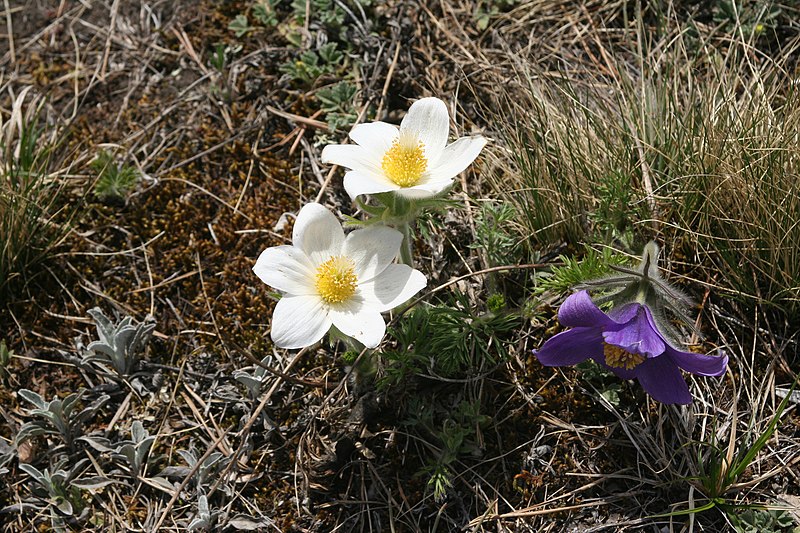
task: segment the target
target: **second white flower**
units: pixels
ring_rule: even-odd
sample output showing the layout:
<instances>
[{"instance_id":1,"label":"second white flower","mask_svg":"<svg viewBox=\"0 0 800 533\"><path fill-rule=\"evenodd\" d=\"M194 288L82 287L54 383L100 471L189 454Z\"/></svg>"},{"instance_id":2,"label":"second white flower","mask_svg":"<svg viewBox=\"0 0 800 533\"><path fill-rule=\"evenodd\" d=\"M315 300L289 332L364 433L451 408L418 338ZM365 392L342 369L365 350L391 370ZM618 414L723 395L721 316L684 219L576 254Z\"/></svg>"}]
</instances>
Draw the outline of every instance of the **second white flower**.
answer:
<instances>
[{"instance_id":1,"label":"second white flower","mask_svg":"<svg viewBox=\"0 0 800 533\"><path fill-rule=\"evenodd\" d=\"M449 115L445 103L437 98L423 98L412 105L399 127L383 122L376 122L356 125L348 135L356 144L326 146L322 153L322 162L335 164L351 169L345 174L344 187L353 200L360 195L387 192L394 192L408 198L423 198L436 195L452 184L454 178L473 162L487 142L483 136L463 137L448 145L449 125Z\"/></svg>"},{"instance_id":2,"label":"second white flower","mask_svg":"<svg viewBox=\"0 0 800 533\"><path fill-rule=\"evenodd\" d=\"M332 213L319 204L313 203L303 207L298 215L293 231L293 245L268 248L260 255L253 270L260 279L285 294L277 304L273 314L271 336L276 345L283 348L301 348L318 342L332 326L370 348L376 347L383 338L386 327L381 314L403 303L423 288L428 282L422 273L404 264L394 264L403 238L400 232L386 226L375 226L354 231L345 236L341 225Z\"/></svg>"}]
</instances>

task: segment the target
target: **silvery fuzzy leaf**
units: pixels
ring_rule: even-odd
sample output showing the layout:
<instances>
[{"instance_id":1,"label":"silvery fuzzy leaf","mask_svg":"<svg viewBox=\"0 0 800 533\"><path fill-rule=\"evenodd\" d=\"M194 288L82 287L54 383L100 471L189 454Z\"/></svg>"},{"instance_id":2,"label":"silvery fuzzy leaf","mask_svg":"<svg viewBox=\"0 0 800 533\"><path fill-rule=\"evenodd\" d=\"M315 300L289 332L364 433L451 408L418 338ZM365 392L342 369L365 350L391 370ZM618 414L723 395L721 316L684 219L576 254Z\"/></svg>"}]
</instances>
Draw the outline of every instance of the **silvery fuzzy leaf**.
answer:
<instances>
[{"instance_id":1,"label":"silvery fuzzy leaf","mask_svg":"<svg viewBox=\"0 0 800 533\"><path fill-rule=\"evenodd\" d=\"M137 327L135 335L131 343L131 349L137 351L145 345L149 340L155 328L155 322L143 322Z\"/></svg>"},{"instance_id":2,"label":"silvery fuzzy leaf","mask_svg":"<svg viewBox=\"0 0 800 533\"><path fill-rule=\"evenodd\" d=\"M23 425L18 432L15 438L15 442L19 445L26 440L33 438L33 437L42 435L48 433L45 429L33 423L30 422Z\"/></svg>"},{"instance_id":3,"label":"silvery fuzzy leaf","mask_svg":"<svg viewBox=\"0 0 800 533\"><path fill-rule=\"evenodd\" d=\"M89 344L87 348L88 350L101 353L108 356L109 359L112 359L116 357L116 349L111 345L106 342L101 340L102 341L94 341Z\"/></svg>"},{"instance_id":4,"label":"silvery fuzzy leaf","mask_svg":"<svg viewBox=\"0 0 800 533\"><path fill-rule=\"evenodd\" d=\"M156 438L155 436L148 436L142 441L137 445L137 464L144 464L145 459L149 453L152 446Z\"/></svg>"},{"instance_id":5,"label":"silvery fuzzy leaf","mask_svg":"<svg viewBox=\"0 0 800 533\"><path fill-rule=\"evenodd\" d=\"M91 404L87 407L82 410L75 418L78 420L84 420L90 417L104 405L110 398L110 395L104 394L99 397Z\"/></svg>"},{"instance_id":6,"label":"silvery fuzzy leaf","mask_svg":"<svg viewBox=\"0 0 800 533\"><path fill-rule=\"evenodd\" d=\"M150 482L160 487L168 493L173 494L175 493L176 487L166 479L162 477L156 476L157 477L147 478Z\"/></svg>"},{"instance_id":7,"label":"silvery fuzzy leaf","mask_svg":"<svg viewBox=\"0 0 800 533\"><path fill-rule=\"evenodd\" d=\"M85 490L96 490L117 482L103 476L94 476L92 477L84 478L72 481L70 485Z\"/></svg>"},{"instance_id":8,"label":"silvery fuzzy leaf","mask_svg":"<svg viewBox=\"0 0 800 533\"><path fill-rule=\"evenodd\" d=\"M136 451L134 446L130 443L126 443L118 448L114 454L112 454L112 458L117 459L124 459L132 469L136 464Z\"/></svg>"},{"instance_id":9,"label":"silvery fuzzy leaf","mask_svg":"<svg viewBox=\"0 0 800 533\"><path fill-rule=\"evenodd\" d=\"M116 332L114 342L114 346L118 354L122 355L127 354L129 346L131 345L131 341L135 336L137 328L131 325L125 325Z\"/></svg>"},{"instance_id":10,"label":"silvery fuzzy leaf","mask_svg":"<svg viewBox=\"0 0 800 533\"><path fill-rule=\"evenodd\" d=\"M73 507L70 501L60 496L50 501L51 505L55 506L62 514L68 516L72 516L73 512Z\"/></svg>"},{"instance_id":11,"label":"silvery fuzzy leaf","mask_svg":"<svg viewBox=\"0 0 800 533\"><path fill-rule=\"evenodd\" d=\"M82 436L77 439L77 440L85 442L94 449L100 452L105 453L110 453L116 451L111 448L111 444L110 440L102 437Z\"/></svg>"},{"instance_id":12,"label":"silvery fuzzy leaf","mask_svg":"<svg viewBox=\"0 0 800 533\"><path fill-rule=\"evenodd\" d=\"M61 403L61 408L63 413L70 414L77 404L80 399L83 395L83 392L71 394L64 399Z\"/></svg>"},{"instance_id":13,"label":"silvery fuzzy leaf","mask_svg":"<svg viewBox=\"0 0 800 533\"><path fill-rule=\"evenodd\" d=\"M198 511L201 516L210 516L209 507L206 495L201 495L198 500Z\"/></svg>"},{"instance_id":14,"label":"silvery fuzzy leaf","mask_svg":"<svg viewBox=\"0 0 800 533\"><path fill-rule=\"evenodd\" d=\"M245 372L241 371L234 372L234 378L245 386L251 394L255 395L259 392L262 385L262 381Z\"/></svg>"},{"instance_id":15,"label":"silvery fuzzy leaf","mask_svg":"<svg viewBox=\"0 0 800 533\"><path fill-rule=\"evenodd\" d=\"M197 517L191 522L187 528L188 531L193 531L197 529L205 528L209 528L211 525L205 519Z\"/></svg>"},{"instance_id":16,"label":"silvery fuzzy leaf","mask_svg":"<svg viewBox=\"0 0 800 533\"><path fill-rule=\"evenodd\" d=\"M20 463L19 468L30 476L39 483L43 485L47 482L47 477L43 472L39 470L35 467L29 464L25 463Z\"/></svg>"},{"instance_id":17,"label":"silvery fuzzy leaf","mask_svg":"<svg viewBox=\"0 0 800 533\"><path fill-rule=\"evenodd\" d=\"M144 428L141 422L137 420L132 423L131 430L131 434L133 442L138 443L142 441L150 435Z\"/></svg>"},{"instance_id":18,"label":"silvery fuzzy leaf","mask_svg":"<svg viewBox=\"0 0 800 533\"><path fill-rule=\"evenodd\" d=\"M244 515L237 515L228 521L228 525L240 531L253 531L260 530L271 527L275 527L275 523L267 518L265 517L258 519Z\"/></svg>"},{"instance_id":19,"label":"silvery fuzzy leaf","mask_svg":"<svg viewBox=\"0 0 800 533\"><path fill-rule=\"evenodd\" d=\"M178 454L187 462L190 467L194 467L198 459L196 455L190 450L178 450Z\"/></svg>"},{"instance_id":20,"label":"silvery fuzzy leaf","mask_svg":"<svg viewBox=\"0 0 800 533\"><path fill-rule=\"evenodd\" d=\"M191 469L187 467L181 466L168 466L163 469L159 474L159 476L176 479L182 479L186 477L189 473Z\"/></svg>"},{"instance_id":21,"label":"silvery fuzzy leaf","mask_svg":"<svg viewBox=\"0 0 800 533\"><path fill-rule=\"evenodd\" d=\"M113 344L113 333L114 329L113 324L105 315L99 307L94 308L89 310L88 313L95 321L98 335L102 341L109 345Z\"/></svg>"},{"instance_id":22,"label":"silvery fuzzy leaf","mask_svg":"<svg viewBox=\"0 0 800 533\"><path fill-rule=\"evenodd\" d=\"M47 409L47 402L37 393L33 391L26 389L20 389L17 393L17 395L35 406L40 409Z\"/></svg>"}]
</instances>

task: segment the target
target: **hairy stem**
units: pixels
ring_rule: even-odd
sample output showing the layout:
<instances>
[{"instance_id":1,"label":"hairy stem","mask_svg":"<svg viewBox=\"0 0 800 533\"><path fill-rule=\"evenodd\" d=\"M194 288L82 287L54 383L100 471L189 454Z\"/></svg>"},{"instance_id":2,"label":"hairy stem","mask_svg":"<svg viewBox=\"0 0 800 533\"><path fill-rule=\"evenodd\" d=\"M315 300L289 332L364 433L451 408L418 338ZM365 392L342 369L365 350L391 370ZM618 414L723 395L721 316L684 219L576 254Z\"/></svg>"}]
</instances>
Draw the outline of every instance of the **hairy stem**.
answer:
<instances>
[{"instance_id":1,"label":"hairy stem","mask_svg":"<svg viewBox=\"0 0 800 533\"><path fill-rule=\"evenodd\" d=\"M410 223L406 222L401 223L403 224L399 224L397 229L403 234L403 239L400 250L401 262L413 268L414 264L413 258L412 233Z\"/></svg>"}]
</instances>

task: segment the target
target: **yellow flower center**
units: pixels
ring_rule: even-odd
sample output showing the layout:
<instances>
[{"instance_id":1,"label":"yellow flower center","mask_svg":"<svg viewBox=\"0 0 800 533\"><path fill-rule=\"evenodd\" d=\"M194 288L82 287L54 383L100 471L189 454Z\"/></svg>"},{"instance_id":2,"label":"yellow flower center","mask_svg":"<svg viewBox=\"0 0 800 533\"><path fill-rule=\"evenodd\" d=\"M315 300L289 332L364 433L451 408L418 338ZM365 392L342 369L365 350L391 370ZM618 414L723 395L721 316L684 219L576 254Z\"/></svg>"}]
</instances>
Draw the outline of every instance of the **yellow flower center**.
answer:
<instances>
[{"instance_id":1,"label":"yellow flower center","mask_svg":"<svg viewBox=\"0 0 800 533\"><path fill-rule=\"evenodd\" d=\"M355 274L355 263L350 259L343 256L334 256L321 264L317 269L315 286L319 294L324 301L329 304L333 304L340 303L349 299L355 293L357 284L357 278Z\"/></svg>"},{"instance_id":2,"label":"yellow flower center","mask_svg":"<svg viewBox=\"0 0 800 533\"><path fill-rule=\"evenodd\" d=\"M609 367L620 368L631 370L640 364L645 361L645 357L639 354L632 353L625 350L618 346L604 343L604 348L605 362Z\"/></svg>"},{"instance_id":3,"label":"yellow flower center","mask_svg":"<svg viewBox=\"0 0 800 533\"><path fill-rule=\"evenodd\" d=\"M424 153L424 145L420 140L415 143L402 139L395 139L390 147L385 153L382 160L381 167L385 174L392 182L401 187L410 187L417 184L427 169L428 161Z\"/></svg>"}]
</instances>

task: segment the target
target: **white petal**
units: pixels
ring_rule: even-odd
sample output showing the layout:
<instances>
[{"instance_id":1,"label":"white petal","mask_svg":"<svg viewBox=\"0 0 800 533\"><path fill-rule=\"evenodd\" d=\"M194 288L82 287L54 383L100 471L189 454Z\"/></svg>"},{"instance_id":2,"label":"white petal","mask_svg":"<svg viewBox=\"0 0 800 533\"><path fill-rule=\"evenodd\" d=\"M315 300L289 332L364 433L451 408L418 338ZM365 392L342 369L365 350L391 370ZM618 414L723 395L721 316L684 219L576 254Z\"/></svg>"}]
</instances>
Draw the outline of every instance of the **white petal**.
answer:
<instances>
[{"instance_id":1,"label":"white petal","mask_svg":"<svg viewBox=\"0 0 800 533\"><path fill-rule=\"evenodd\" d=\"M278 347L291 349L309 346L319 341L330 328L332 322L319 296L305 296L287 296L280 299L275 308L272 319L271 336L274 342Z\"/></svg>"},{"instance_id":2,"label":"white petal","mask_svg":"<svg viewBox=\"0 0 800 533\"><path fill-rule=\"evenodd\" d=\"M381 312L390 310L407 301L425 287L427 283L427 279L420 271L416 270L405 264L391 264L384 271L371 281L359 285L360 294L366 305L373 307Z\"/></svg>"},{"instance_id":3,"label":"white petal","mask_svg":"<svg viewBox=\"0 0 800 533\"><path fill-rule=\"evenodd\" d=\"M345 174L343 184L345 189L353 201L358 195L395 191L401 188L387 179L371 173L367 173L353 170Z\"/></svg>"},{"instance_id":4,"label":"white petal","mask_svg":"<svg viewBox=\"0 0 800 533\"><path fill-rule=\"evenodd\" d=\"M323 163L339 165L348 169L358 170L364 172L381 172L380 168L383 152L379 154L373 154L364 147L357 145L350 145L332 144L325 147L322 152L321 159Z\"/></svg>"},{"instance_id":5,"label":"white petal","mask_svg":"<svg viewBox=\"0 0 800 533\"><path fill-rule=\"evenodd\" d=\"M278 246L268 248L261 253L253 269L256 275L265 283L276 289L292 295L315 294L314 281L314 268L310 261L303 251L293 246Z\"/></svg>"},{"instance_id":6,"label":"white petal","mask_svg":"<svg viewBox=\"0 0 800 533\"><path fill-rule=\"evenodd\" d=\"M418 139L424 144L426 156L429 162L438 162L447 142L449 131L449 114L445 103L437 98L423 98L412 105L401 123L400 130L404 134L408 131L414 133Z\"/></svg>"},{"instance_id":7,"label":"white petal","mask_svg":"<svg viewBox=\"0 0 800 533\"><path fill-rule=\"evenodd\" d=\"M359 124L353 127L349 134L350 138L359 145L365 148L370 154L370 158L376 158L378 162L382 161L383 156L387 150L391 147L392 142L399 136L399 131L397 126L378 121L378 122Z\"/></svg>"},{"instance_id":8,"label":"white petal","mask_svg":"<svg viewBox=\"0 0 800 533\"><path fill-rule=\"evenodd\" d=\"M318 203L310 203L303 207L297 217L293 231L293 245L299 248L310 258L314 268L334 255L339 255L344 241L344 232L340 223L330 211Z\"/></svg>"},{"instance_id":9,"label":"white petal","mask_svg":"<svg viewBox=\"0 0 800 533\"><path fill-rule=\"evenodd\" d=\"M354 338L369 348L374 348L379 345L385 333L386 325L379 311L364 305L363 301L355 298L342 305L332 306L329 312L333 325L346 335Z\"/></svg>"},{"instance_id":10,"label":"white petal","mask_svg":"<svg viewBox=\"0 0 800 533\"><path fill-rule=\"evenodd\" d=\"M427 198L438 195L453 184L453 179L445 179L431 180L429 176L428 178L418 185L401 189L396 193L404 197L414 199Z\"/></svg>"},{"instance_id":11,"label":"white petal","mask_svg":"<svg viewBox=\"0 0 800 533\"><path fill-rule=\"evenodd\" d=\"M355 273L360 283L371 279L382 272L398 255L403 238L403 234L394 229L384 226L374 226L354 231L348 234L343 245L343 255L353 260L355 264Z\"/></svg>"},{"instance_id":12,"label":"white petal","mask_svg":"<svg viewBox=\"0 0 800 533\"><path fill-rule=\"evenodd\" d=\"M460 138L446 147L442 153L441 158L435 166L430 169L429 174L432 181L452 179L466 169L477 157L488 141L482 136Z\"/></svg>"}]
</instances>

